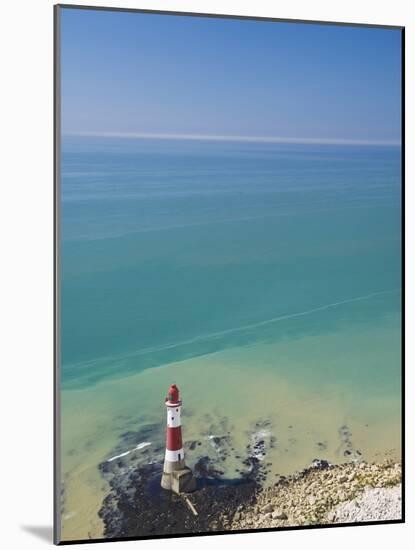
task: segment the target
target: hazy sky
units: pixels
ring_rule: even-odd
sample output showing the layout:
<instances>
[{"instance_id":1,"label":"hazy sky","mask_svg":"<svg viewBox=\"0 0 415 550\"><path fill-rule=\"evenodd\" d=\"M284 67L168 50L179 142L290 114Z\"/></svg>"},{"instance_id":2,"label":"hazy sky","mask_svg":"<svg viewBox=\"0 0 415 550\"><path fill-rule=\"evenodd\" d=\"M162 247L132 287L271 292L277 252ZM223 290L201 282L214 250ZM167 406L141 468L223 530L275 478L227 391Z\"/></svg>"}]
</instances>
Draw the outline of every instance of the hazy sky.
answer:
<instances>
[{"instance_id":1,"label":"hazy sky","mask_svg":"<svg viewBox=\"0 0 415 550\"><path fill-rule=\"evenodd\" d=\"M102 11L62 9L62 133L119 133L233 136L252 136L383 141L400 141L401 78L400 69L401 51L399 30L284 23Z\"/></svg>"}]
</instances>

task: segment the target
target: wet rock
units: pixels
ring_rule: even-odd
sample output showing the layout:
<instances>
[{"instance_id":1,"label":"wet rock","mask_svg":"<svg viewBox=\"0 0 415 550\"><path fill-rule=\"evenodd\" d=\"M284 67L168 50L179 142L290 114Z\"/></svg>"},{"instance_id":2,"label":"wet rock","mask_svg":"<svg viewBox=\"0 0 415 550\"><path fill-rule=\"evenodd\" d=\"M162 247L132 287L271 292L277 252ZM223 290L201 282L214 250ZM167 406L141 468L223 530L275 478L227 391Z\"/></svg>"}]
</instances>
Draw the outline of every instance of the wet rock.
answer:
<instances>
[{"instance_id":1,"label":"wet rock","mask_svg":"<svg viewBox=\"0 0 415 550\"><path fill-rule=\"evenodd\" d=\"M107 538L135 536L145 536L155 534L173 534L206 532L214 530L224 530L229 523L228 516L240 506L254 504L257 485L254 481L242 483L224 481L220 482L213 482L208 479L198 478L198 490L188 497L198 512L198 516L193 515L182 498L160 488L162 464L140 466L127 472L124 476L114 476L110 481L111 490L109 495L104 499L99 514L104 523L104 533Z\"/></svg>"},{"instance_id":2,"label":"wet rock","mask_svg":"<svg viewBox=\"0 0 415 550\"><path fill-rule=\"evenodd\" d=\"M339 428L338 435L339 433L340 444L337 452L343 456L350 459L354 461L360 461L362 454L360 450L355 449L352 441L352 433L347 425L343 425Z\"/></svg>"},{"instance_id":3,"label":"wet rock","mask_svg":"<svg viewBox=\"0 0 415 550\"><path fill-rule=\"evenodd\" d=\"M207 456L203 456L194 464L194 471L196 475L203 478L214 479L218 479L223 473L223 471L216 469L211 459Z\"/></svg>"},{"instance_id":4,"label":"wet rock","mask_svg":"<svg viewBox=\"0 0 415 550\"><path fill-rule=\"evenodd\" d=\"M311 462L311 467L314 469L322 470L330 468L332 466L331 463L326 460L322 459L313 459L312 464Z\"/></svg>"}]
</instances>

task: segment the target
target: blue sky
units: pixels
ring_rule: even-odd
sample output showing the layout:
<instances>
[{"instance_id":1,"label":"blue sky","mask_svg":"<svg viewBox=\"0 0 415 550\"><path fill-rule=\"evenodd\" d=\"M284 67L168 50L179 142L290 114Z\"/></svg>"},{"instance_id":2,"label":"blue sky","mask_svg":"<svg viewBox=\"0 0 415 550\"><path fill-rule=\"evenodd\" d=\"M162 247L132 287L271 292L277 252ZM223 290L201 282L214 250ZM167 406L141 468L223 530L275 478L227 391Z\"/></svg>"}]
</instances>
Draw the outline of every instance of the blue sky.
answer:
<instances>
[{"instance_id":1,"label":"blue sky","mask_svg":"<svg viewBox=\"0 0 415 550\"><path fill-rule=\"evenodd\" d=\"M400 30L285 23L88 10L62 9L61 31L62 79L62 133L182 135L193 136L229 136L301 139L316 139L385 142L400 141L401 77L400 69L401 47Z\"/></svg>"}]
</instances>

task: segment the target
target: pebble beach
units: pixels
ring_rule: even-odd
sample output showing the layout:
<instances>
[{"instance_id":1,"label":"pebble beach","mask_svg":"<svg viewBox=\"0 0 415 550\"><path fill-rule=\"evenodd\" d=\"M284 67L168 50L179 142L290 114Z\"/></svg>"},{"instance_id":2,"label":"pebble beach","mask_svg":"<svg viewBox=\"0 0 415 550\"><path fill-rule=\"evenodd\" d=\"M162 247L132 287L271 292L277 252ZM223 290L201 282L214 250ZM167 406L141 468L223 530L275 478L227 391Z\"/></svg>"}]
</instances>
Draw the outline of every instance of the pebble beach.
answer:
<instances>
[{"instance_id":1,"label":"pebble beach","mask_svg":"<svg viewBox=\"0 0 415 550\"><path fill-rule=\"evenodd\" d=\"M233 515L226 518L225 523L229 523L229 529L276 528L299 526L393 520L401 520L401 463L386 461L378 464L358 463L349 463L335 466L323 461L317 461L311 467L286 479L281 480L273 486L258 494L254 504L238 509Z\"/></svg>"}]
</instances>

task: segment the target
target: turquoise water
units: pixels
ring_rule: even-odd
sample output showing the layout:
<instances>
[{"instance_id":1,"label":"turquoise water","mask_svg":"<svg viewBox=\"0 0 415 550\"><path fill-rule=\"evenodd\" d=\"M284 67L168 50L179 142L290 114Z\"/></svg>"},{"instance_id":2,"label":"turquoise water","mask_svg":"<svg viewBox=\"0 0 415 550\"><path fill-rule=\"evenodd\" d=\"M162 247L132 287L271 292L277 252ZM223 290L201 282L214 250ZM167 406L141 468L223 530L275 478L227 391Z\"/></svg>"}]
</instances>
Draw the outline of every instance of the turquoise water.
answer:
<instances>
[{"instance_id":1,"label":"turquoise water","mask_svg":"<svg viewBox=\"0 0 415 550\"><path fill-rule=\"evenodd\" d=\"M339 428L345 424L353 435L352 445L367 461L400 455L401 327L401 196L399 147L304 145L70 137L62 141L62 316L62 475L64 491L63 538L71 539L103 536L98 510L108 490L98 471L98 464L114 455L125 432L150 423L164 426L164 393L172 381L178 383L184 399L184 438L198 440L231 424L234 448L243 456L255 423L266 418L279 444L266 455L272 466L272 476L306 467L317 454L332 461L345 461L344 446ZM228 476L237 475L237 463L224 464ZM187 453L186 461L191 467L197 458L196 451ZM324 441L324 453L315 445Z\"/></svg>"},{"instance_id":2,"label":"turquoise water","mask_svg":"<svg viewBox=\"0 0 415 550\"><path fill-rule=\"evenodd\" d=\"M371 323L400 311L400 147L327 146L83 138L64 138L62 162L62 387L84 386L106 377L118 376L170 362L259 341L284 339L317 332L332 331L342 324ZM344 307L332 307L316 312L311 325L309 316L297 314L344 301ZM346 319L349 301L370 295L374 298L350 303L354 313ZM277 317L286 317L285 322L271 322Z\"/></svg>"}]
</instances>

